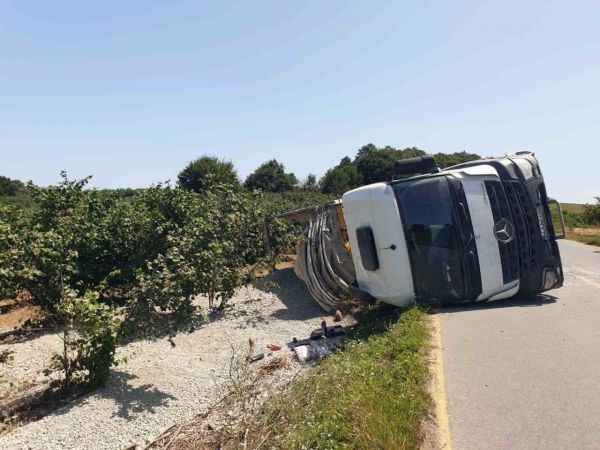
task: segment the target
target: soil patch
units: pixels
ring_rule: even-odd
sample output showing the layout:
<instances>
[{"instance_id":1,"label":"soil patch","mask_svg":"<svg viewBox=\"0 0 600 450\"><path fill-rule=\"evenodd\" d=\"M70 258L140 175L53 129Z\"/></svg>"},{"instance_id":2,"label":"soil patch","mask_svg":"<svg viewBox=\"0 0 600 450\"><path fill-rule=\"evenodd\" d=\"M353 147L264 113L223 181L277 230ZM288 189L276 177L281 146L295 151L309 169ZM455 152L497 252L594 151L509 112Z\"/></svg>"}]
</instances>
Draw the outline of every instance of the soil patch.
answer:
<instances>
[{"instance_id":1,"label":"soil patch","mask_svg":"<svg viewBox=\"0 0 600 450\"><path fill-rule=\"evenodd\" d=\"M22 306L14 307L7 312L0 315L0 333L18 328L28 320L39 320L42 316L40 307L26 304Z\"/></svg>"}]
</instances>

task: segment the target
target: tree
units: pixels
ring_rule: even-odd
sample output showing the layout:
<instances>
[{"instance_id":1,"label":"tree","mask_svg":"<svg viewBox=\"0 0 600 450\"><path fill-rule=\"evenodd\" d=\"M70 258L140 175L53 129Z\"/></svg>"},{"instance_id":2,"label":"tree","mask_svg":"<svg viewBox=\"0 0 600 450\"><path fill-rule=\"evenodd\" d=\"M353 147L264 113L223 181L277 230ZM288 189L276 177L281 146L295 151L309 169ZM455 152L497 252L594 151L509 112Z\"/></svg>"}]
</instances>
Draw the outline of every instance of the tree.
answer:
<instances>
[{"instance_id":1,"label":"tree","mask_svg":"<svg viewBox=\"0 0 600 450\"><path fill-rule=\"evenodd\" d=\"M363 180L364 184L369 184L377 182L391 180L393 173L394 162L398 159L390 152L385 152L378 149L370 149L364 152L362 148L354 163L358 172Z\"/></svg>"},{"instance_id":2,"label":"tree","mask_svg":"<svg viewBox=\"0 0 600 450\"><path fill-rule=\"evenodd\" d=\"M593 205L586 204L582 213L581 216L585 224L592 225L596 225L594 226L600 225L600 197L595 197L597 204Z\"/></svg>"},{"instance_id":3,"label":"tree","mask_svg":"<svg viewBox=\"0 0 600 450\"><path fill-rule=\"evenodd\" d=\"M437 153L433 155L436 162L439 166L441 168L449 167L455 165L474 160L481 159L480 155L468 153L465 151L448 154L444 153Z\"/></svg>"},{"instance_id":4,"label":"tree","mask_svg":"<svg viewBox=\"0 0 600 450\"><path fill-rule=\"evenodd\" d=\"M238 177L232 162L223 160L210 156L204 156L189 163L178 175L178 183L180 187L197 192L205 192L211 185L218 184L225 184L235 186L239 186L239 182Z\"/></svg>"},{"instance_id":5,"label":"tree","mask_svg":"<svg viewBox=\"0 0 600 450\"><path fill-rule=\"evenodd\" d=\"M382 148L378 148L372 144L368 144L360 148L353 163L356 167L364 184L370 184L372 183L391 180L393 176L394 164L397 160L426 155L424 151L414 147L399 149L389 146Z\"/></svg>"},{"instance_id":6,"label":"tree","mask_svg":"<svg viewBox=\"0 0 600 450\"><path fill-rule=\"evenodd\" d=\"M16 196L20 192L24 190L25 186L22 182L17 180L13 180L9 178L4 176L0 176L0 196Z\"/></svg>"},{"instance_id":7,"label":"tree","mask_svg":"<svg viewBox=\"0 0 600 450\"><path fill-rule=\"evenodd\" d=\"M284 165L276 160L273 159L264 163L256 169L253 173L249 175L245 182L245 188L252 190L261 190L271 192L282 192L291 190L298 182L296 176L292 173L286 173Z\"/></svg>"},{"instance_id":8,"label":"tree","mask_svg":"<svg viewBox=\"0 0 600 450\"><path fill-rule=\"evenodd\" d=\"M345 192L359 186L361 183L361 177L356 167L351 162L349 158L345 156L337 166L327 171L320 182L321 190L323 193L340 195Z\"/></svg>"},{"instance_id":9,"label":"tree","mask_svg":"<svg viewBox=\"0 0 600 450\"><path fill-rule=\"evenodd\" d=\"M426 152L416 147L409 147L401 149L390 146L380 148L371 143L361 146L356 155L353 161L348 157L344 157L337 166L327 171L320 182L321 192L339 194L363 184L368 184L392 180L394 176L394 166L396 161L404 159L417 157L426 155ZM450 154L440 153L433 155L438 165L442 168L468 161L480 159L479 155L463 151Z\"/></svg>"},{"instance_id":10,"label":"tree","mask_svg":"<svg viewBox=\"0 0 600 450\"><path fill-rule=\"evenodd\" d=\"M303 184L303 189L313 191L317 189L317 180L315 175L313 174L309 174L306 179L306 180Z\"/></svg>"}]
</instances>

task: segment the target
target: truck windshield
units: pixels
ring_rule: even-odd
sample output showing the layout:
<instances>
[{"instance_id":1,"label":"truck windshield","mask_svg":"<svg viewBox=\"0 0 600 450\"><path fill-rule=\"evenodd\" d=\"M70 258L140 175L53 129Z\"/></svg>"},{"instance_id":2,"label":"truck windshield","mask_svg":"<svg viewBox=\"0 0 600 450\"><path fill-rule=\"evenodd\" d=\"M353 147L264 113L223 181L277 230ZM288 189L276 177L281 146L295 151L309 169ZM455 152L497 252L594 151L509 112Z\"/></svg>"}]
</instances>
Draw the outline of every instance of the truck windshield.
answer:
<instances>
[{"instance_id":1,"label":"truck windshield","mask_svg":"<svg viewBox=\"0 0 600 450\"><path fill-rule=\"evenodd\" d=\"M464 298L465 292L462 260L463 256L462 243L459 232L459 225L455 222L454 203L446 177L437 177L398 183L393 186L403 222L412 268L413 278L416 294L420 298L444 301L456 301Z\"/></svg>"}]
</instances>

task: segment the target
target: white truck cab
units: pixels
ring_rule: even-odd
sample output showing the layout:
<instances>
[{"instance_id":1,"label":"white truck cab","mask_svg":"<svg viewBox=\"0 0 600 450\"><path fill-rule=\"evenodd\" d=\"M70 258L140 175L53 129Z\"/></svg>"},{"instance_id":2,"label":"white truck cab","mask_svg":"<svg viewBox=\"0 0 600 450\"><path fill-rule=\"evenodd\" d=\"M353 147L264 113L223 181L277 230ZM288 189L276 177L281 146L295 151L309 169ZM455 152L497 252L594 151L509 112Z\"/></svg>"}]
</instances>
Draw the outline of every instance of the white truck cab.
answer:
<instances>
[{"instance_id":1,"label":"white truck cab","mask_svg":"<svg viewBox=\"0 0 600 450\"><path fill-rule=\"evenodd\" d=\"M562 266L556 239L562 237L555 234L549 210L549 203L539 165L533 153L522 152L507 157L469 162L440 171L364 186L345 193L342 198L343 215L346 225L358 288L383 302L403 306L419 301L450 303L502 299L521 293L537 293L560 286L563 282Z\"/></svg>"}]
</instances>

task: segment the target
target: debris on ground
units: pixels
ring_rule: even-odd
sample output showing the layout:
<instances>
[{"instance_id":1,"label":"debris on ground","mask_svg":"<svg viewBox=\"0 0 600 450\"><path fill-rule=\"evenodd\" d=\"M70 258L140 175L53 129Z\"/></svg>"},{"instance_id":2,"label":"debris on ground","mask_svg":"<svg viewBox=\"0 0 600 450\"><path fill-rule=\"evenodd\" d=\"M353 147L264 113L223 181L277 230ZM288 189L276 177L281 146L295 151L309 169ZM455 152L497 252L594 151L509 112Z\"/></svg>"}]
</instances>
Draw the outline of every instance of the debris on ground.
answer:
<instances>
[{"instance_id":1,"label":"debris on ground","mask_svg":"<svg viewBox=\"0 0 600 450\"><path fill-rule=\"evenodd\" d=\"M249 355L248 358L247 358L250 363L258 361L264 359L265 355L265 354L261 352L262 353L257 353Z\"/></svg>"},{"instance_id":2,"label":"debris on ground","mask_svg":"<svg viewBox=\"0 0 600 450\"><path fill-rule=\"evenodd\" d=\"M299 362L304 362L322 359L341 347L347 335L346 330L343 326L339 325L331 326L327 326L326 321L322 321L321 328L312 331L308 339L299 340L295 337L289 346L294 353Z\"/></svg>"},{"instance_id":3,"label":"debris on ground","mask_svg":"<svg viewBox=\"0 0 600 450\"><path fill-rule=\"evenodd\" d=\"M334 318L334 322L338 322L342 321L343 317L342 312L340 310L336 310L335 313Z\"/></svg>"},{"instance_id":4,"label":"debris on ground","mask_svg":"<svg viewBox=\"0 0 600 450\"><path fill-rule=\"evenodd\" d=\"M260 367L258 371L260 375L270 375L277 370L289 368L290 364L289 359L285 356L281 357L274 357L264 364L264 365Z\"/></svg>"}]
</instances>

